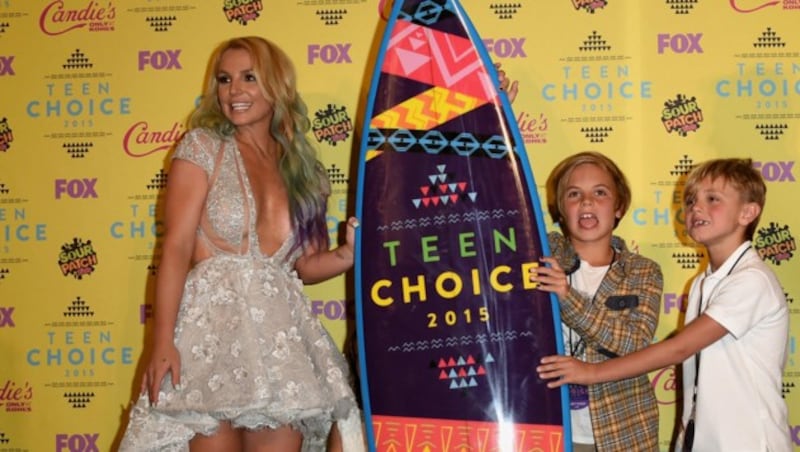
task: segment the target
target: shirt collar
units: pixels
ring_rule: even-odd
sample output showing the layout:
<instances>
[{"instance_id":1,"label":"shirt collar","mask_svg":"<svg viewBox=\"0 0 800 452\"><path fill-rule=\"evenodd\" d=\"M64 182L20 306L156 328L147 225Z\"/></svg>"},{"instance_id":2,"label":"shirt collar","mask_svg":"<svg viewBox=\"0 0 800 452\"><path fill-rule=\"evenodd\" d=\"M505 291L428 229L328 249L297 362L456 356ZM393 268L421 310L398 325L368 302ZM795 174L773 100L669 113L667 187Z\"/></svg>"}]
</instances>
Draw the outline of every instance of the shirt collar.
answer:
<instances>
[{"instance_id":1,"label":"shirt collar","mask_svg":"<svg viewBox=\"0 0 800 452\"><path fill-rule=\"evenodd\" d=\"M712 272L710 266L707 266L705 272L705 276L709 278L721 278L728 275L732 270L734 266L739 262L745 250L751 248L751 243L749 240L744 242L736 249L716 271Z\"/></svg>"}]
</instances>

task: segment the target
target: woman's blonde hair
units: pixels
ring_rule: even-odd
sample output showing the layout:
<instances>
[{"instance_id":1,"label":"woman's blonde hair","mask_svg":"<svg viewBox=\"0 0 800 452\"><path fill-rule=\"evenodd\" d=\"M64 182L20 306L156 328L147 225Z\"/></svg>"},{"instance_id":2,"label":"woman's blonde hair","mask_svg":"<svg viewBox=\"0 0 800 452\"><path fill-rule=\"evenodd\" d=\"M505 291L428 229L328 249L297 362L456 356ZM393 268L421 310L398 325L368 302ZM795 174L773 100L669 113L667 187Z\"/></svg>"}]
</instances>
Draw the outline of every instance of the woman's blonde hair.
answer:
<instances>
[{"instance_id":1,"label":"woman's blonde hair","mask_svg":"<svg viewBox=\"0 0 800 452\"><path fill-rule=\"evenodd\" d=\"M189 129L200 127L210 129L222 136L231 136L235 131L235 125L223 114L218 97L219 82L217 76L223 54L230 49L244 49L250 56L257 81L264 98L272 105L272 115L269 133L277 141L280 158L279 169L288 193L290 212L295 239L295 247L302 247L309 244L326 250L329 245L329 240L325 215L330 186L326 171L317 157L316 150L306 136L311 127L307 108L297 90L295 69L287 55L275 44L261 37L249 36L230 39L220 44L212 53L207 70L204 95L189 120Z\"/></svg>"}]
</instances>

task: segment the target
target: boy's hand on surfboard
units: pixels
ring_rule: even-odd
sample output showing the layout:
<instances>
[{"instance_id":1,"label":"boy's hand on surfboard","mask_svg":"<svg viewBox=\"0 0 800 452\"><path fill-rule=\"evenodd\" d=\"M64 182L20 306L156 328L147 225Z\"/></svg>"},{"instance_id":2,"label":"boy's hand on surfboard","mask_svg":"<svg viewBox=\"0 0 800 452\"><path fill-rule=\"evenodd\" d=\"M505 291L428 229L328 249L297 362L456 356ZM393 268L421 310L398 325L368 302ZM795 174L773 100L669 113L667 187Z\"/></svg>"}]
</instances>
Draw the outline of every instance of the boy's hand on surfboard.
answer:
<instances>
[{"instance_id":1,"label":"boy's hand on surfboard","mask_svg":"<svg viewBox=\"0 0 800 452\"><path fill-rule=\"evenodd\" d=\"M537 289L554 293L561 299L565 299L569 291L569 283L565 272L558 262L554 257L542 256L540 260L544 265L540 265L531 269L530 280L532 282L537 283Z\"/></svg>"},{"instance_id":2,"label":"boy's hand on surfboard","mask_svg":"<svg viewBox=\"0 0 800 452\"><path fill-rule=\"evenodd\" d=\"M553 355L542 358L541 363L536 369L540 378L546 380L552 380L547 383L548 388L557 388L563 385L572 383L586 385L594 383L593 377L594 373L594 368L592 364L583 362L571 357L558 355Z\"/></svg>"}]
</instances>

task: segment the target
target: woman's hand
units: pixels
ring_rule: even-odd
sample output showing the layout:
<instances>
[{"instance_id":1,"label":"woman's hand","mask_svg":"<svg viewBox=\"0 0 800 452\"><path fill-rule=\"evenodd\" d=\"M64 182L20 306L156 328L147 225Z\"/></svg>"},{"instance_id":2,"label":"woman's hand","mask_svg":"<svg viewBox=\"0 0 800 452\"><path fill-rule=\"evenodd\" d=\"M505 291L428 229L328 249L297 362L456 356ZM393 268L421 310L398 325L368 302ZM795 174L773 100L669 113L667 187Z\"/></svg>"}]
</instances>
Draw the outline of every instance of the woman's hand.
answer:
<instances>
[{"instance_id":1,"label":"woman's hand","mask_svg":"<svg viewBox=\"0 0 800 452\"><path fill-rule=\"evenodd\" d=\"M347 222L345 234L345 243L336 248L335 252L338 257L349 261L352 263L354 259L355 230L361 225L357 218L353 217L349 217Z\"/></svg>"},{"instance_id":2,"label":"woman's hand","mask_svg":"<svg viewBox=\"0 0 800 452\"><path fill-rule=\"evenodd\" d=\"M171 375L171 380L172 386L179 390L180 386L180 369L181 365L179 352L173 343L163 346L154 346L150 360L142 381L141 390L143 394L147 392L149 396L150 404L154 407L158 401L158 395L161 388L161 383L165 375L169 372Z\"/></svg>"},{"instance_id":3,"label":"woman's hand","mask_svg":"<svg viewBox=\"0 0 800 452\"><path fill-rule=\"evenodd\" d=\"M346 235L346 244L350 247L351 253L354 249L355 235L355 230L361 225L358 219L354 217L350 217L347 222Z\"/></svg>"},{"instance_id":4,"label":"woman's hand","mask_svg":"<svg viewBox=\"0 0 800 452\"><path fill-rule=\"evenodd\" d=\"M518 91L518 81L511 81L507 76L504 70L500 70L501 63L495 63L495 67L498 71L499 87L500 90L505 91L509 101L509 103L513 103L517 95Z\"/></svg>"},{"instance_id":5,"label":"woman's hand","mask_svg":"<svg viewBox=\"0 0 800 452\"><path fill-rule=\"evenodd\" d=\"M354 217L349 217L345 229L345 242L332 249L321 250L310 247L306 248L303 255L295 261L295 269L304 284L316 284L348 271L354 264L354 255L355 231L360 222Z\"/></svg>"}]
</instances>

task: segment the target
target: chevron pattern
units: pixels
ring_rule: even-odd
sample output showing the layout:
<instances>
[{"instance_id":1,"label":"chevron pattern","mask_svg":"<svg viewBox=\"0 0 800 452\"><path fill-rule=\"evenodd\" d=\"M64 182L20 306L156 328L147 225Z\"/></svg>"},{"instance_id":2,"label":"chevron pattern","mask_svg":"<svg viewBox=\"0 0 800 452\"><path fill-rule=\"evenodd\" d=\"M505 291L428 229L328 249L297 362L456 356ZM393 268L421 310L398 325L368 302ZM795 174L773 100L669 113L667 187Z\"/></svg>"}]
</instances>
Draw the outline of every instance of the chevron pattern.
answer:
<instances>
[{"instance_id":1,"label":"chevron pattern","mask_svg":"<svg viewBox=\"0 0 800 452\"><path fill-rule=\"evenodd\" d=\"M372 118L371 127L376 128L385 128L419 130L429 130L486 103L487 102L467 95L436 86L393 107Z\"/></svg>"},{"instance_id":2,"label":"chevron pattern","mask_svg":"<svg viewBox=\"0 0 800 452\"><path fill-rule=\"evenodd\" d=\"M495 97L496 93L491 81L482 64L479 55L470 40L465 38L408 22L398 20L393 34L388 45L382 71L389 74L401 76L429 84L446 87L480 99L486 102Z\"/></svg>"}]
</instances>

